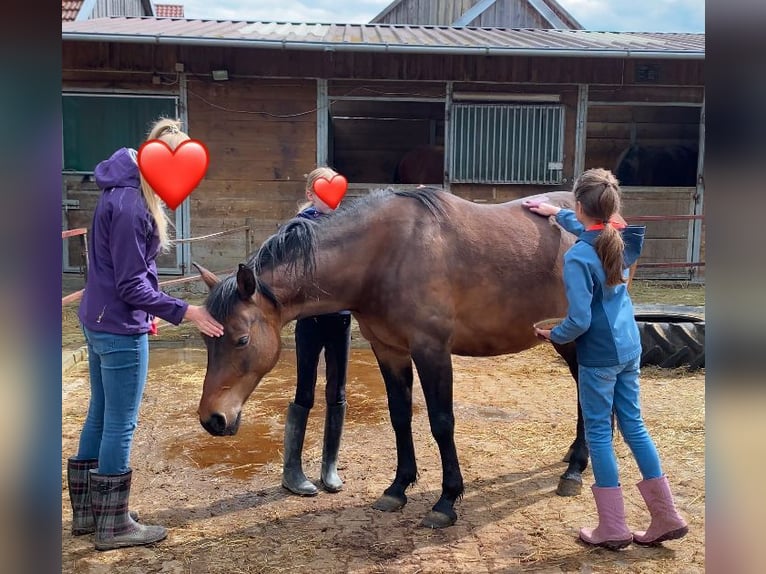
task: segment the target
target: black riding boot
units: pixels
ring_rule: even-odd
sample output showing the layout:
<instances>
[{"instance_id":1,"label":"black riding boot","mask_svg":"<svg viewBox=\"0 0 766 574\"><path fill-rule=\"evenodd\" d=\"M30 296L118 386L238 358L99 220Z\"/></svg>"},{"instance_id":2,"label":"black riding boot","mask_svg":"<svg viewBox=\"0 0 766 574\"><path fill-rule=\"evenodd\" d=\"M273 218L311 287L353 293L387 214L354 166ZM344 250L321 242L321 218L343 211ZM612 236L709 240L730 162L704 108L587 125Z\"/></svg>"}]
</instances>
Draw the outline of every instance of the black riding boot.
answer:
<instances>
[{"instance_id":1,"label":"black riding boot","mask_svg":"<svg viewBox=\"0 0 766 574\"><path fill-rule=\"evenodd\" d=\"M339 492L343 487L343 482L337 474L337 462L346 411L348 403L344 402L342 404L336 405L328 405L325 421L323 450L321 472L321 481L326 490L330 492Z\"/></svg>"},{"instance_id":2,"label":"black riding boot","mask_svg":"<svg viewBox=\"0 0 766 574\"><path fill-rule=\"evenodd\" d=\"M102 475L90 470L91 500L95 522L95 549L100 550L107 550L117 548L150 544L164 539L167 535L167 531L164 527L156 525L144 525L134 521L128 511L128 503L130 494L132 471L119 475Z\"/></svg>"},{"instance_id":3,"label":"black riding boot","mask_svg":"<svg viewBox=\"0 0 766 574\"><path fill-rule=\"evenodd\" d=\"M302 469L302 452L309 410L291 401L288 407L284 433L284 455L282 485L293 493L304 496L312 496L317 494L318 490L316 486L307 479Z\"/></svg>"}]
</instances>

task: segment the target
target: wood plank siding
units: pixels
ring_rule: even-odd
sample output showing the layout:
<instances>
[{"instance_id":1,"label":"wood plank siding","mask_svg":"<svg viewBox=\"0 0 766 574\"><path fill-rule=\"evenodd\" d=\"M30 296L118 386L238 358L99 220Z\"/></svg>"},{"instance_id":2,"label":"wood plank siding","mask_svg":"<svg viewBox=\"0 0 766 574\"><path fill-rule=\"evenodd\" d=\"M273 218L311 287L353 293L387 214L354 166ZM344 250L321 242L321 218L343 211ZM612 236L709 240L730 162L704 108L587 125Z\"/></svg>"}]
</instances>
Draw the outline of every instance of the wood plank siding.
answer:
<instances>
[{"instance_id":1,"label":"wood plank siding","mask_svg":"<svg viewBox=\"0 0 766 574\"><path fill-rule=\"evenodd\" d=\"M450 184L450 192L477 202L500 202L536 193L569 188L576 174L579 95L586 85L588 97L584 167L614 167L619 156L631 143L694 146L699 140L700 107L704 100L704 61L568 57L518 57L229 48L210 46L65 41L63 52L63 91L84 91L181 94L183 84L189 135L204 142L211 153L207 176L189 199L190 235L200 236L248 224L253 228L252 241L256 247L294 213L304 196L305 175L317 164L319 119L328 121L327 161L349 177L352 195L391 183L397 160L412 144L444 144L448 122L446 102L451 91L521 96L532 94L556 95L564 108L564 182L561 186L525 185ZM693 214L696 189L688 187L625 189L625 215ZM643 261L656 262L686 261L691 226L688 221L647 224L649 234ZM246 251L244 234L234 234L218 240L191 244L191 258L211 269L234 269ZM80 175L65 175L62 197L80 201L79 209L67 212L64 218L67 227L88 227L99 190ZM638 276L654 277L684 274L684 269L640 271ZM317 114L319 86L326 84L328 107ZM210 71L227 69L229 81L213 82ZM79 247L70 240L70 263L77 265ZM184 83L175 70L175 63L184 63ZM440 2L418 4L439 9Z\"/></svg>"}]
</instances>

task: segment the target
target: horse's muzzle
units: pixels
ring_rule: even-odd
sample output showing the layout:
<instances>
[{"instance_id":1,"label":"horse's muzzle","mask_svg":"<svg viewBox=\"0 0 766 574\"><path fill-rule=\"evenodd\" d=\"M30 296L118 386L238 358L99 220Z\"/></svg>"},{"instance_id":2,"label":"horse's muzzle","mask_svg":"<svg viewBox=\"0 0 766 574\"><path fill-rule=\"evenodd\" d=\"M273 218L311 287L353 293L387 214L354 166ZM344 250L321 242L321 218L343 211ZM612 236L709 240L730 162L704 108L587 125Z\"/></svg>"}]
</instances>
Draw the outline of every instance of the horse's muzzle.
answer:
<instances>
[{"instance_id":1,"label":"horse's muzzle","mask_svg":"<svg viewBox=\"0 0 766 574\"><path fill-rule=\"evenodd\" d=\"M226 417L223 414L217 413L212 414L208 420L204 421L200 421L204 429L210 434L214 436L229 436L237 434L241 419L241 410L235 419L231 424L227 425Z\"/></svg>"}]
</instances>

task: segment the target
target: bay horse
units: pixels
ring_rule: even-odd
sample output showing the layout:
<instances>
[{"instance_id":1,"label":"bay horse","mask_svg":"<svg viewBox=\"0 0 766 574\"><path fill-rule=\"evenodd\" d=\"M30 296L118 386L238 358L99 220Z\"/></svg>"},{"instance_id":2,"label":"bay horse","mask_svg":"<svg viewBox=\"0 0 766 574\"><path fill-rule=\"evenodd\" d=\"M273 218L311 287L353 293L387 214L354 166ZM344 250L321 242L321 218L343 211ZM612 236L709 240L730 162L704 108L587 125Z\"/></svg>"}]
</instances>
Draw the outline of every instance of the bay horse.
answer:
<instances>
[{"instance_id":1,"label":"bay horse","mask_svg":"<svg viewBox=\"0 0 766 574\"><path fill-rule=\"evenodd\" d=\"M205 307L226 328L222 338L203 337L207 348L207 366L198 412L201 425L212 435L234 435L238 430L243 405L264 376L275 366L281 350L281 328L292 319L351 309L377 360L385 384L390 418L396 438L397 463L394 481L372 507L393 512L407 504L406 489L418 479L412 432L413 362L418 373L425 398L431 431L440 451L443 475L441 496L421 524L435 529L450 526L457 520L454 505L464 489L454 438L452 355L490 356L521 352L539 343L531 326L538 320L566 315L567 305L562 278L563 255L576 239L550 220L527 211L520 199L500 204L477 204L429 186L412 190L378 190L340 207L328 217L318 220L295 218L281 226L238 271L222 280L197 265L209 291ZM579 402L577 434L568 454L569 466L559 481L559 495L579 494L588 456ZM574 344L556 347L577 381ZM571 209L575 201L571 192L547 193L550 203Z\"/></svg>"},{"instance_id":2,"label":"bay horse","mask_svg":"<svg viewBox=\"0 0 766 574\"><path fill-rule=\"evenodd\" d=\"M444 180L444 146L430 145L423 145L410 150L402 156L397 165L394 177L394 183L401 184L442 184Z\"/></svg>"}]
</instances>

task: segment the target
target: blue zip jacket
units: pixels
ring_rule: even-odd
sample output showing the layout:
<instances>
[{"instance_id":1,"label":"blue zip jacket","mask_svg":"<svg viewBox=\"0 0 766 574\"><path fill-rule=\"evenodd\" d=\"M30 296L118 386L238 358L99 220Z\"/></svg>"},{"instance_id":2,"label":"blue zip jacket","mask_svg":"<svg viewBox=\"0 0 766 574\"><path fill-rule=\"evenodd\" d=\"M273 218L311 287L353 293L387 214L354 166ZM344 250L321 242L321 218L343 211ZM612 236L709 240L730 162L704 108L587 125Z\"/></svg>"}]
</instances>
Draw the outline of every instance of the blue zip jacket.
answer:
<instances>
[{"instance_id":1,"label":"blue zip jacket","mask_svg":"<svg viewBox=\"0 0 766 574\"><path fill-rule=\"evenodd\" d=\"M160 291L155 260L159 250L159 239L155 232L153 219L143 199L135 150L121 148L108 159L99 163L94 172L96 182L103 191L97 203L88 237L89 263L86 284L78 314L82 324L90 330L118 334L141 334L149 331L152 316L157 316L173 324L180 324L189 304Z\"/></svg>"},{"instance_id":2,"label":"blue zip jacket","mask_svg":"<svg viewBox=\"0 0 766 574\"><path fill-rule=\"evenodd\" d=\"M640 337L634 314L633 306L625 283L607 288L604 268L593 246L601 231L586 231L572 210L563 209L556 215L556 221L566 230L578 236L578 241L565 253L563 274L569 306L567 317L551 331L551 341L561 344L576 341L578 364L589 367L601 367L618 365L640 357L641 351ZM624 260L625 274L627 278L628 269L641 253L646 228L642 226L628 226L622 232L625 245Z\"/></svg>"}]
</instances>

